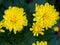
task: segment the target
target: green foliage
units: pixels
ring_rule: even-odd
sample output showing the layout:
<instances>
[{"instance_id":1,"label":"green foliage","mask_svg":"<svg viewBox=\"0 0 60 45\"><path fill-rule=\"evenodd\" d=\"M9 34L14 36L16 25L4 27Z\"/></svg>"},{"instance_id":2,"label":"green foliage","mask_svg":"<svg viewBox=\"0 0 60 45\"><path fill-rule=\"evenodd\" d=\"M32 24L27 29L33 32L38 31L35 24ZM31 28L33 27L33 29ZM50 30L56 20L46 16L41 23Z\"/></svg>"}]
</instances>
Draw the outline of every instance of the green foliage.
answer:
<instances>
[{"instance_id":1,"label":"green foliage","mask_svg":"<svg viewBox=\"0 0 60 45\"><path fill-rule=\"evenodd\" d=\"M49 41L49 45L60 45L60 37L56 36L54 38Z\"/></svg>"},{"instance_id":2,"label":"green foliage","mask_svg":"<svg viewBox=\"0 0 60 45\"><path fill-rule=\"evenodd\" d=\"M34 2L40 4L44 4L44 3L48 1L46 0L37 0L39 1L35 0Z\"/></svg>"},{"instance_id":3,"label":"green foliage","mask_svg":"<svg viewBox=\"0 0 60 45\"><path fill-rule=\"evenodd\" d=\"M2 0L0 0L0 5L2 2Z\"/></svg>"},{"instance_id":4,"label":"green foliage","mask_svg":"<svg viewBox=\"0 0 60 45\"><path fill-rule=\"evenodd\" d=\"M53 30L51 29L47 30L44 31L45 34L42 36L41 34L38 38L38 40L43 41L48 41L52 39L55 35Z\"/></svg>"},{"instance_id":5,"label":"green foliage","mask_svg":"<svg viewBox=\"0 0 60 45\"><path fill-rule=\"evenodd\" d=\"M12 45L7 42L1 42L0 45Z\"/></svg>"}]
</instances>

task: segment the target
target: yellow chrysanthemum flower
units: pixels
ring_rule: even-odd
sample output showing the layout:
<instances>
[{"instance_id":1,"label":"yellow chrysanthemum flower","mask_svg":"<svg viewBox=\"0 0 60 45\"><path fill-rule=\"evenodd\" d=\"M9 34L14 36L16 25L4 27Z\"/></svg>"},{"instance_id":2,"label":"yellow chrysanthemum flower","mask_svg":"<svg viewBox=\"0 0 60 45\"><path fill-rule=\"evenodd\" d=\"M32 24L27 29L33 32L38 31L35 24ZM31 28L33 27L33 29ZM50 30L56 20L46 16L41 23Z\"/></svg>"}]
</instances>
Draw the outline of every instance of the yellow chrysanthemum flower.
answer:
<instances>
[{"instance_id":1,"label":"yellow chrysanthemum flower","mask_svg":"<svg viewBox=\"0 0 60 45\"><path fill-rule=\"evenodd\" d=\"M36 4L35 13L33 14L34 18L33 21L39 22L40 23L42 21L45 28L47 29L52 27L53 25L54 27L54 24L58 23L56 22L59 18L58 14L59 16L59 14L54 7L55 6L48 4L50 3L45 3L45 5L42 5Z\"/></svg>"},{"instance_id":2,"label":"yellow chrysanthemum flower","mask_svg":"<svg viewBox=\"0 0 60 45\"><path fill-rule=\"evenodd\" d=\"M47 45L47 44L46 40L45 42L41 41L42 42L37 41L36 43L32 43L32 45Z\"/></svg>"},{"instance_id":3,"label":"yellow chrysanthemum flower","mask_svg":"<svg viewBox=\"0 0 60 45\"><path fill-rule=\"evenodd\" d=\"M27 26L28 19L27 21L26 15L23 8L13 7L9 7L8 9L4 11L4 17L3 15L4 21L4 27L7 27L5 28L10 30L8 31L12 31L13 28L15 35L16 33L16 31L21 31L23 28L23 26Z\"/></svg>"},{"instance_id":4,"label":"yellow chrysanthemum flower","mask_svg":"<svg viewBox=\"0 0 60 45\"><path fill-rule=\"evenodd\" d=\"M30 27L30 31L32 31L34 35L34 36L38 36L38 34L44 35L44 34L43 30L44 32L43 25L42 23L33 23L33 25L31 29Z\"/></svg>"},{"instance_id":5,"label":"yellow chrysanthemum flower","mask_svg":"<svg viewBox=\"0 0 60 45\"><path fill-rule=\"evenodd\" d=\"M59 27L56 26L52 29L56 32L60 31L59 30Z\"/></svg>"}]
</instances>

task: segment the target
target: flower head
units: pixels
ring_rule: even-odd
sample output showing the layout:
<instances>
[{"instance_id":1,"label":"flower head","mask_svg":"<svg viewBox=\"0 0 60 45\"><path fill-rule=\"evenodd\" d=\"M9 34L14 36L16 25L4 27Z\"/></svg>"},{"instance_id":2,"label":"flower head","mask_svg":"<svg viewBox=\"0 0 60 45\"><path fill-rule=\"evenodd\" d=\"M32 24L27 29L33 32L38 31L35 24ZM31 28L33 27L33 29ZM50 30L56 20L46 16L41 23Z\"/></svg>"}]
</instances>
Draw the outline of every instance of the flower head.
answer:
<instances>
[{"instance_id":1,"label":"flower head","mask_svg":"<svg viewBox=\"0 0 60 45\"><path fill-rule=\"evenodd\" d=\"M55 6L48 4L50 3L45 3L45 5L40 5L36 4L35 13L33 14L34 18L33 21L40 22L38 23L43 22L44 27L47 29L52 27L52 25L53 27L55 23L56 25L58 18L59 20L59 15L58 17L59 14L54 7Z\"/></svg>"},{"instance_id":2,"label":"flower head","mask_svg":"<svg viewBox=\"0 0 60 45\"><path fill-rule=\"evenodd\" d=\"M33 23L33 25L31 29L30 27L30 31L32 31L34 35L34 36L38 36L38 34L44 35L44 32L42 31L44 31L42 23Z\"/></svg>"},{"instance_id":3,"label":"flower head","mask_svg":"<svg viewBox=\"0 0 60 45\"><path fill-rule=\"evenodd\" d=\"M36 43L32 43L32 45L47 45L47 44L46 40L45 42L41 41L42 42L37 41Z\"/></svg>"},{"instance_id":4,"label":"flower head","mask_svg":"<svg viewBox=\"0 0 60 45\"><path fill-rule=\"evenodd\" d=\"M56 32L60 31L59 30L59 27L56 26L52 29Z\"/></svg>"},{"instance_id":5,"label":"flower head","mask_svg":"<svg viewBox=\"0 0 60 45\"><path fill-rule=\"evenodd\" d=\"M16 31L21 31L23 28L23 26L27 26L27 21L28 23L26 16L26 15L23 8L14 7L10 7L6 10L5 10L3 18L4 18L4 27L7 27L5 28L10 30L8 31L12 31L13 28L15 35L16 33Z\"/></svg>"}]
</instances>

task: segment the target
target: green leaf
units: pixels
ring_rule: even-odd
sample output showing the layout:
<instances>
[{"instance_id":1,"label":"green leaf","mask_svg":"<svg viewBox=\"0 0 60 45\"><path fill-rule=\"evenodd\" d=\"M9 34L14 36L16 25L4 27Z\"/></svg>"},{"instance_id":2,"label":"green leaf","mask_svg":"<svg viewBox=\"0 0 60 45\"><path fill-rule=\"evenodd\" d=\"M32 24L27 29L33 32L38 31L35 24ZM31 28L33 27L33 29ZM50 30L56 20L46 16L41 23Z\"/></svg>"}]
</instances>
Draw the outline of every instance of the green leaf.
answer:
<instances>
[{"instance_id":1,"label":"green leaf","mask_svg":"<svg viewBox=\"0 0 60 45\"><path fill-rule=\"evenodd\" d=\"M56 0L49 0L47 1L51 4L55 4Z\"/></svg>"},{"instance_id":2,"label":"green leaf","mask_svg":"<svg viewBox=\"0 0 60 45\"><path fill-rule=\"evenodd\" d=\"M60 37L56 37L58 36L55 37L49 41L48 45L60 45Z\"/></svg>"},{"instance_id":3,"label":"green leaf","mask_svg":"<svg viewBox=\"0 0 60 45\"><path fill-rule=\"evenodd\" d=\"M27 30L24 34L24 42L23 40L24 44L25 45L31 45L32 43L37 41L37 39L33 36L32 32L28 31Z\"/></svg>"},{"instance_id":4,"label":"green leaf","mask_svg":"<svg viewBox=\"0 0 60 45\"><path fill-rule=\"evenodd\" d=\"M6 42L1 42L0 45L12 45L10 43Z\"/></svg>"},{"instance_id":5,"label":"green leaf","mask_svg":"<svg viewBox=\"0 0 60 45\"><path fill-rule=\"evenodd\" d=\"M4 3L3 4L5 8L8 8L10 6L14 6L15 5L12 0L4 0Z\"/></svg>"},{"instance_id":6,"label":"green leaf","mask_svg":"<svg viewBox=\"0 0 60 45\"><path fill-rule=\"evenodd\" d=\"M54 30L49 29L44 31L44 35L40 35L36 38L38 38L38 40L43 41L48 41L54 37L55 37L55 35L53 31Z\"/></svg>"},{"instance_id":7,"label":"green leaf","mask_svg":"<svg viewBox=\"0 0 60 45\"><path fill-rule=\"evenodd\" d=\"M20 0L13 0L15 5L16 6L20 7L21 3L20 5Z\"/></svg>"},{"instance_id":8,"label":"green leaf","mask_svg":"<svg viewBox=\"0 0 60 45\"><path fill-rule=\"evenodd\" d=\"M34 0L34 2L39 4L43 4L48 1L46 0Z\"/></svg>"},{"instance_id":9,"label":"green leaf","mask_svg":"<svg viewBox=\"0 0 60 45\"><path fill-rule=\"evenodd\" d=\"M2 0L0 0L0 5L2 2Z\"/></svg>"},{"instance_id":10,"label":"green leaf","mask_svg":"<svg viewBox=\"0 0 60 45\"><path fill-rule=\"evenodd\" d=\"M26 4L26 0L19 0L22 5L24 5L25 2Z\"/></svg>"},{"instance_id":11,"label":"green leaf","mask_svg":"<svg viewBox=\"0 0 60 45\"><path fill-rule=\"evenodd\" d=\"M33 2L34 3L29 3L28 6L30 13L33 13L35 10L35 3Z\"/></svg>"}]
</instances>

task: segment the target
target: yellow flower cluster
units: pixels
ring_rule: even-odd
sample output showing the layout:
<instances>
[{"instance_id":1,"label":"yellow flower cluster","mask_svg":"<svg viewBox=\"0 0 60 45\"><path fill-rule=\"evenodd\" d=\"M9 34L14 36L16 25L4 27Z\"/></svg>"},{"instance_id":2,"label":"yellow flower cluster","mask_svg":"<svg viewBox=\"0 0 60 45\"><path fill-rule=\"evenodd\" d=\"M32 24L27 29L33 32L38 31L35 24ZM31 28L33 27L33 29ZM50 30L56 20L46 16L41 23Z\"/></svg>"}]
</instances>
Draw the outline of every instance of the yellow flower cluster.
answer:
<instances>
[{"instance_id":1,"label":"yellow flower cluster","mask_svg":"<svg viewBox=\"0 0 60 45\"><path fill-rule=\"evenodd\" d=\"M55 25L54 24L56 24L58 19L59 19L59 16L58 16L60 14L56 11L56 9L54 8L54 6L49 4L49 3L45 3L44 5L39 5L39 4L34 5L37 7L35 7L35 13L33 13L34 18L33 21L36 21L34 23L38 23L38 24L32 26L32 29L33 29L32 31L33 31L34 35L38 36L38 34L42 34L42 33L40 33L40 31L42 32L43 30L42 29L45 28L46 30L48 30L48 28L50 28ZM33 28L34 26L35 28ZM38 27L37 29L36 27ZM40 25L40 26L37 26ZM41 25L43 25L41 26ZM36 29L35 28L36 28ZM31 29L30 29L31 30Z\"/></svg>"},{"instance_id":2,"label":"yellow flower cluster","mask_svg":"<svg viewBox=\"0 0 60 45\"><path fill-rule=\"evenodd\" d=\"M35 14L34 12L33 16L36 17L32 20L40 23L42 21L46 29L47 27L47 29L50 28L55 24L56 24L56 20L58 20L59 16L58 17L59 13L55 10L57 9L54 9L54 6L50 5L48 4L50 3L45 3L45 5L40 5L36 4ZM41 20L41 21L40 22L40 20Z\"/></svg>"},{"instance_id":3,"label":"yellow flower cluster","mask_svg":"<svg viewBox=\"0 0 60 45\"><path fill-rule=\"evenodd\" d=\"M3 26L7 28L5 29L9 29L9 31L12 31L13 30L16 35L16 31L21 31L23 28L23 26L27 26L28 19L27 21L26 15L23 8L13 7L10 6L7 10L4 11L4 16L3 17L4 23L3 21Z\"/></svg>"},{"instance_id":4,"label":"yellow flower cluster","mask_svg":"<svg viewBox=\"0 0 60 45\"><path fill-rule=\"evenodd\" d=\"M45 42L41 41L42 42L37 41L36 44L34 43L31 44L34 45L47 45L47 44L46 40Z\"/></svg>"},{"instance_id":5,"label":"yellow flower cluster","mask_svg":"<svg viewBox=\"0 0 60 45\"><path fill-rule=\"evenodd\" d=\"M38 36L38 34L44 35L45 34L41 31L44 31L42 23L41 24L39 23L33 23L33 25L31 29L30 27L30 31L33 31L34 35L34 36Z\"/></svg>"}]
</instances>

